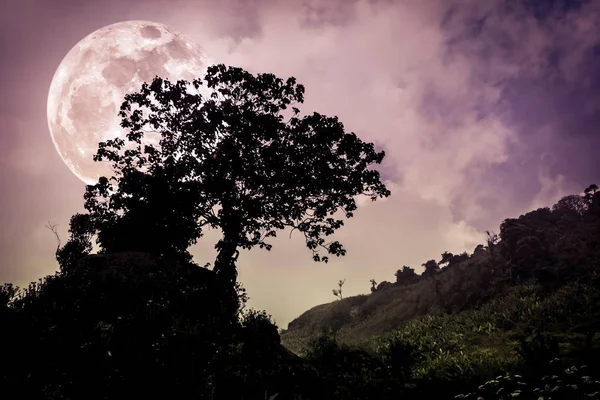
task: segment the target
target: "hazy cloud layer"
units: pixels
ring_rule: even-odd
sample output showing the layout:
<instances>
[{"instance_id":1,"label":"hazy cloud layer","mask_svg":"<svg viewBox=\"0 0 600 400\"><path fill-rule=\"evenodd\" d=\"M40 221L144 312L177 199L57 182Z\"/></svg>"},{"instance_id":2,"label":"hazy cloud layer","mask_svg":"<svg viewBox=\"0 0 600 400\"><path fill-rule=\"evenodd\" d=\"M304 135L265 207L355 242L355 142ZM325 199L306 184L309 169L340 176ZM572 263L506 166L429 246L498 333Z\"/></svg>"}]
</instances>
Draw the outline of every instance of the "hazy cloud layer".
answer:
<instances>
[{"instance_id":1,"label":"hazy cloud layer","mask_svg":"<svg viewBox=\"0 0 600 400\"><path fill-rule=\"evenodd\" d=\"M282 233L272 251L243 252L240 258L240 277L252 299L252 306L267 309L282 326L307 308L333 299L331 292L338 279L346 278L346 295L368 292L370 278L392 280L394 271L405 264L415 267L445 251L471 251L483 238L481 231L496 228L503 218L551 204L563 195L600 180L596 127L600 121L599 66L600 3L580 1L503 1L499 0L357 1L328 0L302 1L121 1L11 0L0 7L0 82L6 95L0 99L0 207L4 231L0 235L0 281L13 281L22 284L55 270L53 236L43 225L49 220L60 223L64 239L69 216L82 208L83 185L64 166L50 140L45 115L46 96L54 70L71 47L90 32L110 23L131 19L148 19L163 23L194 38L214 60L260 72L296 77L307 89L303 112L317 111L339 116L347 129L385 149L387 156L381 172L389 180L392 196L384 202L366 203L338 234L349 254L326 265L313 263L300 238ZM194 250L200 263L212 261L218 232L211 232Z\"/></svg>"}]
</instances>

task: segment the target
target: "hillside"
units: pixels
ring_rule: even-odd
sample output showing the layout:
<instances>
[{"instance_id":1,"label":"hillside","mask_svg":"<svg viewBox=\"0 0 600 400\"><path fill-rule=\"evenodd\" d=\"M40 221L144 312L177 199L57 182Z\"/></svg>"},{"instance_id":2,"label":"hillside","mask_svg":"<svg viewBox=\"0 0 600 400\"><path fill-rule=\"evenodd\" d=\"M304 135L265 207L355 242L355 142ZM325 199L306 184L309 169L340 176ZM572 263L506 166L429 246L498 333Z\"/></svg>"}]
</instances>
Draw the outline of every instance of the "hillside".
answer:
<instances>
[{"instance_id":1,"label":"hillside","mask_svg":"<svg viewBox=\"0 0 600 400\"><path fill-rule=\"evenodd\" d=\"M351 354L352 349L361 349L384 363L398 380L415 385L411 391L411 398L432 398L442 391L449 394L446 399L479 387L476 398L488 391L484 399L502 399L498 377L504 377L508 370L516 375L505 378L510 383L525 376L528 383L523 382L517 387L504 386L505 391L521 390L528 395L520 398L539 399L538 391L556 388L551 399L580 399L580 392L566 393L560 385L536 387L536 380L546 376L560 377L565 382L564 372L559 366L588 365L597 377L600 342L596 336L600 319L600 292L597 281L592 284L572 282L554 291L547 291L542 284L531 283L514 285L480 307L451 314L437 312L411 319L396 328L362 341L359 346L350 346L344 342L358 340L351 335L359 335L358 330L340 330L337 339L326 335L307 341L304 357L312 358L316 354L322 359L338 355L338 362L342 362L342 355ZM586 372L581 381L570 381L579 388L598 397L599 381L585 382ZM286 333L288 345L290 340L297 331Z\"/></svg>"},{"instance_id":2,"label":"hillside","mask_svg":"<svg viewBox=\"0 0 600 400\"><path fill-rule=\"evenodd\" d=\"M542 208L513 219L507 219L502 223L498 234L488 233L487 243L478 246L472 254L453 255L445 252L440 261L430 260L423 264L426 272L417 276L411 268L405 267L396 273L396 283L383 282L369 295L359 295L317 306L307 311L289 323L287 330L281 331L282 343L297 354L303 354L306 346L312 338L323 332L334 333L341 342L349 344L361 344L401 327L408 321L421 316L459 313L478 309L492 300L503 297L510 288L529 283L539 286L543 293L551 293L576 280L594 280L598 275L600 255L600 224L597 187L593 184L581 195L566 196L551 208Z\"/></svg>"},{"instance_id":3,"label":"hillside","mask_svg":"<svg viewBox=\"0 0 600 400\"><path fill-rule=\"evenodd\" d=\"M481 253L459 264L444 268L435 276L406 285L390 284L368 295L355 296L314 307L289 323L288 329L281 333L283 343L295 352L301 353L302 346L312 337L323 332L336 332L338 338L346 343L357 344L368 339L374 335L378 335L398 327L404 322L420 316L445 312L454 313L474 308L494 296L494 291L499 290L499 282L494 279L494 270L490 266L487 254Z\"/></svg>"}]
</instances>

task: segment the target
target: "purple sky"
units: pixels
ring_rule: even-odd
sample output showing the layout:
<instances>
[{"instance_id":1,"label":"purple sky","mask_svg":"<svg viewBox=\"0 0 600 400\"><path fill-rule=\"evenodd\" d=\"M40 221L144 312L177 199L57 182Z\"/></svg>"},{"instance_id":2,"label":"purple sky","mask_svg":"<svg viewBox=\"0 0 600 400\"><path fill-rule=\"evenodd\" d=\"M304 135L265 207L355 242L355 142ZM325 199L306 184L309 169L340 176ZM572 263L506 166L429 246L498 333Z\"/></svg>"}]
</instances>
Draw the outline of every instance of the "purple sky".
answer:
<instances>
[{"instance_id":1,"label":"purple sky","mask_svg":"<svg viewBox=\"0 0 600 400\"><path fill-rule=\"evenodd\" d=\"M600 183L600 136L596 132L600 119L600 1L473 0L373 1L314 0L188 1L128 0L4 0L0 6L0 127L0 223L0 281L24 285L56 270L54 237L44 226L49 221L59 224L59 231L64 241L70 215L82 210L84 186L62 162L50 138L46 118L46 101L51 78L65 54L82 38L105 25L126 20L149 20L164 23L174 30L191 36L214 61L246 68L252 72L272 72L284 78L294 75L306 88L306 101L301 109L339 116L348 130L383 147L388 155L382 169L393 195L385 201L365 204L337 235L348 250L347 256L325 265L313 263L300 237L281 234L270 253L259 249L240 254L240 279L248 290L252 306L269 311L281 327L313 305L335 300L331 292L339 279L346 278L345 295L368 293L370 278L392 280L394 271L405 264L415 267L447 250L453 252L472 251L487 229L496 230L501 220L537 207L550 205L563 195L580 191L593 182ZM214 244L220 233L212 232L192 250L200 264L214 260Z\"/></svg>"}]
</instances>

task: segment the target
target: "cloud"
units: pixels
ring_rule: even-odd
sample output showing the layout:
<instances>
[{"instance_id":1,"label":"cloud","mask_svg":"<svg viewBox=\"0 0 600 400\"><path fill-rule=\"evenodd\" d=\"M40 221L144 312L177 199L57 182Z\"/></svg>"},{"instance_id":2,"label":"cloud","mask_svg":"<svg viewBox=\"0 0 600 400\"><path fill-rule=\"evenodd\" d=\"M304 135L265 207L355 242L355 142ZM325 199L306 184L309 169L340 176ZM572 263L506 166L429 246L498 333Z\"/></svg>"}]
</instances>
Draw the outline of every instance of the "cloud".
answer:
<instances>
[{"instance_id":1,"label":"cloud","mask_svg":"<svg viewBox=\"0 0 600 400\"><path fill-rule=\"evenodd\" d=\"M264 9L260 14L260 34L240 40L237 45L224 39L214 42L208 54L219 53L218 48L231 50L214 57L230 64L241 65L253 71L270 71L283 76L295 75L307 88L305 110L316 109L325 113L338 115L348 129L354 131L366 140L375 140L384 146L393 169L386 167L396 180L425 199L437 201L447 207L456 196L464 194L467 183L474 187L487 167L507 162L508 144L516 138L511 126L504 121L502 113L493 110L502 93L498 88L482 79L475 79L478 64L473 64L465 54L455 52L450 55L446 32L440 27L444 15L443 7L416 8L413 3L406 2L394 4L358 1L345 8L343 21L338 18L334 24L327 23L328 10L322 11L321 23L306 24L306 20L314 20L314 8L293 7L288 4ZM418 40L409 39L418 32Z\"/></svg>"}]
</instances>

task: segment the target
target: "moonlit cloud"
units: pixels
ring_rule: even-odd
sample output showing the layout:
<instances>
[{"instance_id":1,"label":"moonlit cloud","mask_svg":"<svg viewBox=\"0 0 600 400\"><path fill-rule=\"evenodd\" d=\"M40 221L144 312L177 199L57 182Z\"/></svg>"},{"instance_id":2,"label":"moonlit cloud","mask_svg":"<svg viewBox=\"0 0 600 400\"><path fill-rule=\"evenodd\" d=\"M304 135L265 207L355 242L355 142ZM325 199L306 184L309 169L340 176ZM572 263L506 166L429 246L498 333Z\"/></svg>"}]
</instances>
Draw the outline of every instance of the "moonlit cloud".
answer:
<instances>
[{"instance_id":1,"label":"moonlit cloud","mask_svg":"<svg viewBox=\"0 0 600 400\"><path fill-rule=\"evenodd\" d=\"M588 1L473 0L379 1L308 0L302 1L131 1L77 2L62 0L11 2L11 15L0 8L0 38L18 38L3 42L5 59L0 65L3 88L14 96L0 99L0 118L6 131L0 137L0 191L3 222L10 232L0 235L0 252L4 257L0 280L23 284L53 271L54 236L42 226L49 220L60 223L60 233L65 237L69 216L82 209L83 186L60 161L45 126L45 101L52 74L68 50L84 36L104 25L128 19L155 20L193 38L213 60L259 72L272 72L282 77L295 76L306 88L305 114L314 111L338 116L348 130L386 150L387 157L380 169L393 194L385 202L365 202L337 236L349 251L347 255L326 265L313 263L301 237L282 232L270 252L257 249L240 255L240 279L248 290L252 305L272 313L281 327L311 306L334 300L331 291L339 279L346 278L345 295L369 292L369 279L392 280L394 271L405 264L415 267L447 250L453 252L470 251L483 240L482 231L496 229L501 221L536 207L548 206L565 194L577 192L600 177L597 150L600 140L594 129L600 121L600 24L600 3ZM220 233L211 231L193 250L200 264L214 260L214 244Z\"/></svg>"}]
</instances>

